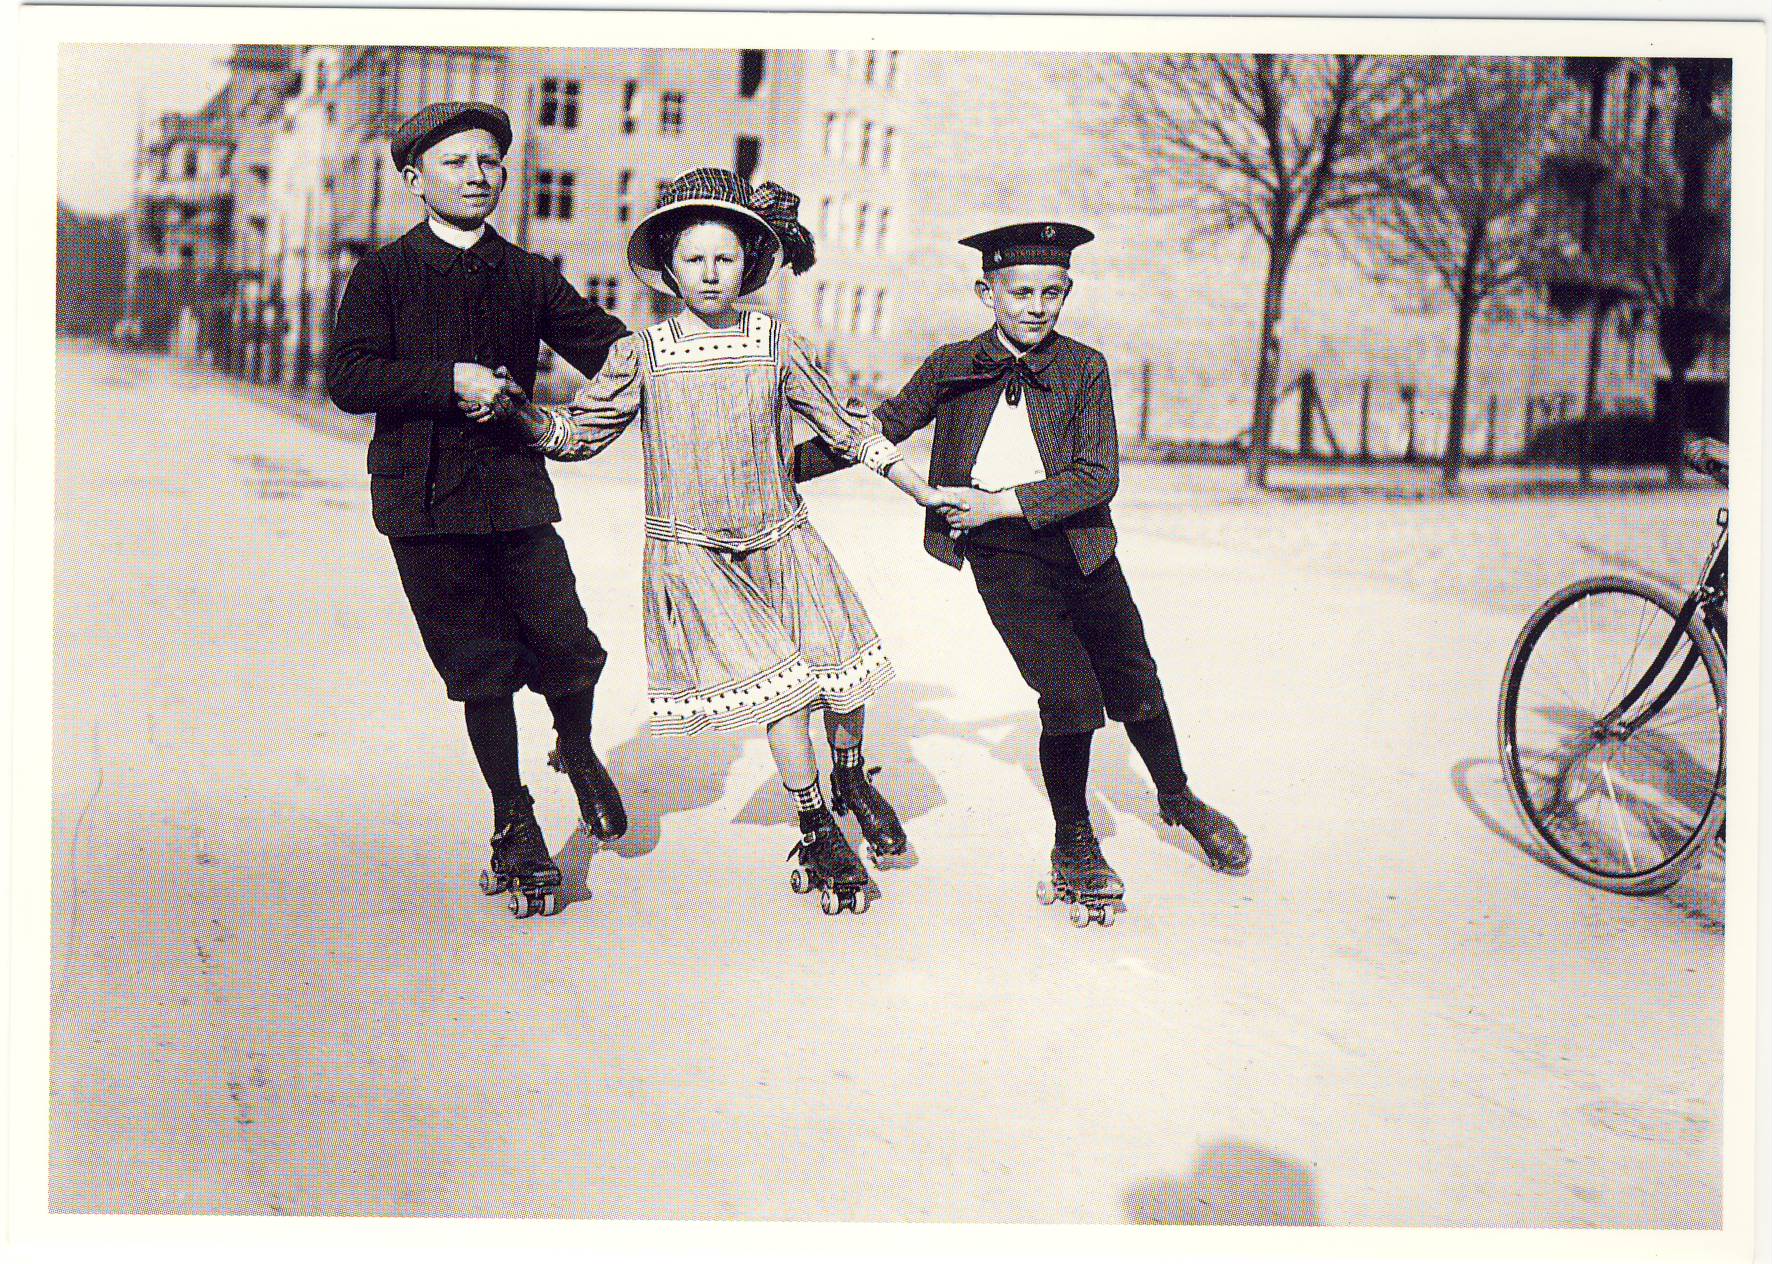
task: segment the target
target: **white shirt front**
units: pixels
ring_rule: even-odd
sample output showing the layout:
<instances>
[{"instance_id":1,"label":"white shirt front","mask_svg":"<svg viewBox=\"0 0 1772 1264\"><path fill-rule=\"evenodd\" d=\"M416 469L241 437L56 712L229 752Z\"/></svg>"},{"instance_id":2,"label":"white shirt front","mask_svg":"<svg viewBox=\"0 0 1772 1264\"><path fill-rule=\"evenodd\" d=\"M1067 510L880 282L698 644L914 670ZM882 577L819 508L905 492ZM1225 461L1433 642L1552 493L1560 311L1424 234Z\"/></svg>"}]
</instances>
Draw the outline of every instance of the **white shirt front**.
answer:
<instances>
[{"instance_id":1,"label":"white shirt front","mask_svg":"<svg viewBox=\"0 0 1772 1264\"><path fill-rule=\"evenodd\" d=\"M972 484L981 490L994 492L1045 479L1047 474L1034 437L1028 412L1028 390L1023 389L1016 405L1009 405L1006 392L1000 397L989 423L972 469ZM998 334L999 341L1020 358L1020 354Z\"/></svg>"},{"instance_id":2,"label":"white shirt front","mask_svg":"<svg viewBox=\"0 0 1772 1264\"><path fill-rule=\"evenodd\" d=\"M441 220L434 216L427 216L427 223L432 232L447 244L465 250L474 246L485 235L486 227L483 222L472 230L466 230Z\"/></svg>"}]
</instances>

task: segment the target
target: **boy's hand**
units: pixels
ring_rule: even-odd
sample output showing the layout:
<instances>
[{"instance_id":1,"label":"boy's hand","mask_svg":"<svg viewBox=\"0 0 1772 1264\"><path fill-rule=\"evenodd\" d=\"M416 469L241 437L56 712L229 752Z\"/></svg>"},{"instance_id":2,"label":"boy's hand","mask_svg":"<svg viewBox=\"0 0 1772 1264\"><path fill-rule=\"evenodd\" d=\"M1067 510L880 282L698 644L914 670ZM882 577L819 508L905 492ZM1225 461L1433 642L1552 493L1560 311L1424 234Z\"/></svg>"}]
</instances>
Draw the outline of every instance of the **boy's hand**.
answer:
<instances>
[{"instance_id":1,"label":"boy's hand","mask_svg":"<svg viewBox=\"0 0 1772 1264\"><path fill-rule=\"evenodd\" d=\"M504 387L504 381L492 370L473 362L459 362L454 365L454 392L458 408L479 422L486 419Z\"/></svg>"},{"instance_id":2,"label":"boy's hand","mask_svg":"<svg viewBox=\"0 0 1772 1264\"><path fill-rule=\"evenodd\" d=\"M948 509L958 505L962 489L943 487L934 487L925 485L915 491L913 495L919 505L925 508L944 512Z\"/></svg>"},{"instance_id":3,"label":"boy's hand","mask_svg":"<svg viewBox=\"0 0 1772 1264\"><path fill-rule=\"evenodd\" d=\"M974 489L955 489L957 494L952 505L940 509L951 530L958 532L974 530L996 520L1021 516L1020 504L1013 491L987 492Z\"/></svg>"},{"instance_id":4,"label":"boy's hand","mask_svg":"<svg viewBox=\"0 0 1772 1264\"><path fill-rule=\"evenodd\" d=\"M497 384L498 389L487 402L470 401L458 395L458 404L473 421L483 424L492 420L509 416L521 408L527 399L527 395L503 365L490 374ZM476 365L467 367L480 368ZM464 366L458 365L458 370Z\"/></svg>"}]
</instances>

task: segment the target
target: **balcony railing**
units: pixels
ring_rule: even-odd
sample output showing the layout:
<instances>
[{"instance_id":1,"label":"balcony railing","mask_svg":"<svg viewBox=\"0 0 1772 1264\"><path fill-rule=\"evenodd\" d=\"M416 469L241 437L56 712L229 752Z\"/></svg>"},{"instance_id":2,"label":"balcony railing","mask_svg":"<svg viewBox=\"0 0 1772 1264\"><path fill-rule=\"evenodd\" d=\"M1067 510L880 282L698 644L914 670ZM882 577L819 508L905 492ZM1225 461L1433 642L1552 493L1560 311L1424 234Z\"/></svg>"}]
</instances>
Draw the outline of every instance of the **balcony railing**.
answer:
<instances>
[{"instance_id":1,"label":"balcony railing","mask_svg":"<svg viewBox=\"0 0 1772 1264\"><path fill-rule=\"evenodd\" d=\"M169 200L190 203L199 203L232 195L231 179L225 175L208 176L159 178L151 175L138 183L138 195L144 198Z\"/></svg>"}]
</instances>

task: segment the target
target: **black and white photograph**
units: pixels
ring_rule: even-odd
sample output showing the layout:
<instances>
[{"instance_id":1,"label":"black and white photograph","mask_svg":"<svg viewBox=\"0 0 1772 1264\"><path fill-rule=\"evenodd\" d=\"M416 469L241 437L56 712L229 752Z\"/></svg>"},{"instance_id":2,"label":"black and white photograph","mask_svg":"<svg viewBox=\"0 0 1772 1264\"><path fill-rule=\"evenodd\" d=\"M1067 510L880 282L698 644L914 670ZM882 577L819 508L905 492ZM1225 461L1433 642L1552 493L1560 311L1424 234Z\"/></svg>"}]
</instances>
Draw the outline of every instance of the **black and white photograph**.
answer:
<instances>
[{"instance_id":1,"label":"black and white photograph","mask_svg":"<svg viewBox=\"0 0 1772 1264\"><path fill-rule=\"evenodd\" d=\"M16 551L13 723L15 968L43 975L16 995L14 1151L35 1175L13 1194L44 1232L112 1242L257 1217L429 1226L433 1238L610 1250L618 1226L783 1228L793 1251L843 1252L895 1227L991 1229L1047 1250L1383 1255L1319 1230L1422 1230L1421 1254L1749 1259L1752 1233L1764 219L1764 27L1758 23L446 10L98 9L23 12ZM1727 708L1732 574L1740 698ZM1535 1231L1473 1248L1458 1230Z\"/></svg>"}]
</instances>

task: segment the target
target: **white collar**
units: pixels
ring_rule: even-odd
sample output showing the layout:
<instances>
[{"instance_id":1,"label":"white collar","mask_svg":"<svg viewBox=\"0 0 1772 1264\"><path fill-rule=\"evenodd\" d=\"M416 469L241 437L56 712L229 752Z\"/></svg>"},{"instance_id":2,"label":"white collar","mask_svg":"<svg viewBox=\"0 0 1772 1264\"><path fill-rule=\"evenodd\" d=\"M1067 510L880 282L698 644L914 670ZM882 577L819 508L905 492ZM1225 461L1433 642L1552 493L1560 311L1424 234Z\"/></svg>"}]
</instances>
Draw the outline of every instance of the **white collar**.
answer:
<instances>
[{"instance_id":1,"label":"white collar","mask_svg":"<svg viewBox=\"0 0 1772 1264\"><path fill-rule=\"evenodd\" d=\"M1018 360L1029 354L1029 350L1023 350L1018 348L1005 337L1000 327L995 327L993 331L1002 347L1010 353L1012 357Z\"/></svg>"},{"instance_id":2,"label":"white collar","mask_svg":"<svg viewBox=\"0 0 1772 1264\"><path fill-rule=\"evenodd\" d=\"M445 243L463 250L469 249L478 243L486 233L486 226L483 222L470 231L441 220L435 216L427 216L427 223L432 232Z\"/></svg>"}]
</instances>

